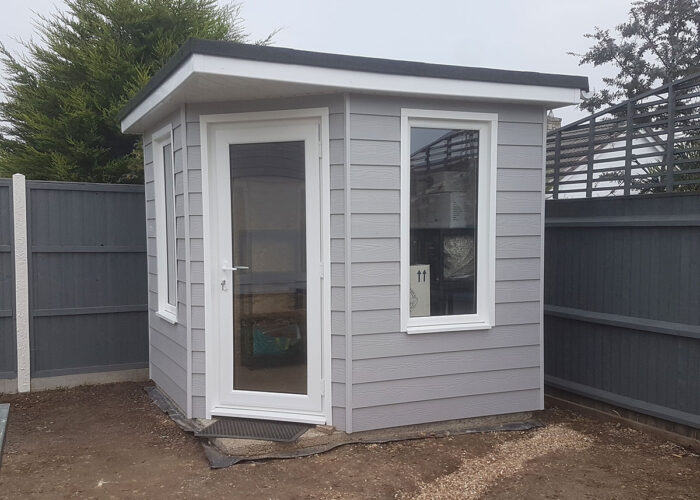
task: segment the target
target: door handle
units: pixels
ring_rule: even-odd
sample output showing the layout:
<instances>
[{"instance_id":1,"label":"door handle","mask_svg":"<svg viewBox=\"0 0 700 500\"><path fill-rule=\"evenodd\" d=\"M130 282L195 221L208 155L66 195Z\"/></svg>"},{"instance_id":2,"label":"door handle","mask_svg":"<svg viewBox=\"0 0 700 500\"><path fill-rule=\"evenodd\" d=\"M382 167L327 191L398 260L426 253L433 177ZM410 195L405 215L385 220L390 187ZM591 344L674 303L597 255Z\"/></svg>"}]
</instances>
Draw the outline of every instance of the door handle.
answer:
<instances>
[{"instance_id":1,"label":"door handle","mask_svg":"<svg viewBox=\"0 0 700 500\"><path fill-rule=\"evenodd\" d=\"M246 270L250 268L247 266L242 266L238 265L238 266L229 267L225 266L222 267L222 270L225 271L231 271Z\"/></svg>"}]
</instances>

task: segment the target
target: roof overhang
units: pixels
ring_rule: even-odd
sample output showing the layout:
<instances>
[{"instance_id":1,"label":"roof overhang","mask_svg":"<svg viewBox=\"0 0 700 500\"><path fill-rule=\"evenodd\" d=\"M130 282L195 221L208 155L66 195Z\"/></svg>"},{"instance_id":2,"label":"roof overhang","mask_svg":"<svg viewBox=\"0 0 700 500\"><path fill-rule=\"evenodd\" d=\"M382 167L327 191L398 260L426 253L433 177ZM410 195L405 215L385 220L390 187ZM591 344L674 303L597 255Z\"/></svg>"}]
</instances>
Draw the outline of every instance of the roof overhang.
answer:
<instances>
[{"instance_id":1,"label":"roof overhang","mask_svg":"<svg viewBox=\"0 0 700 500\"><path fill-rule=\"evenodd\" d=\"M234 53L228 54L211 50L195 50L199 47L222 47L221 42L192 41L203 45L190 46L188 50L179 52L126 107L120 114L122 132L128 133L142 133L184 103L226 102L330 94L348 92L447 98L452 99L536 104L551 108L580 103L582 91L588 88L587 79L580 77L437 65L344 56L337 56L333 59L318 59L330 55L269 47L258 47L235 44L224 44ZM242 56L236 57L237 47L243 47ZM380 72L383 67L388 72Z\"/></svg>"}]
</instances>

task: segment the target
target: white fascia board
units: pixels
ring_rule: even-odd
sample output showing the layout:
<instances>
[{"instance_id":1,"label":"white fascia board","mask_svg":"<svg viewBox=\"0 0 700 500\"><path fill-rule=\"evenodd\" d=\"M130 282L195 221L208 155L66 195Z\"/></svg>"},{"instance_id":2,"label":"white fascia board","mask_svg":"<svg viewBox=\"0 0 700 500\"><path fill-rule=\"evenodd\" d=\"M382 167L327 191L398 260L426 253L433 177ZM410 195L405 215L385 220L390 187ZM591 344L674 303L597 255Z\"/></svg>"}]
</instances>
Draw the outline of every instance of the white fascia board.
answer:
<instances>
[{"instance_id":1,"label":"white fascia board","mask_svg":"<svg viewBox=\"0 0 700 500\"><path fill-rule=\"evenodd\" d=\"M193 54L154 91L122 120L121 127L123 132L131 132L131 127L165 99L192 75L207 75L236 77L336 89L340 92L365 92L419 96L530 103L557 107L581 102L580 89L544 86L486 82L416 76L396 75L249 60L199 54Z\"/></svg>"}]
</instances>

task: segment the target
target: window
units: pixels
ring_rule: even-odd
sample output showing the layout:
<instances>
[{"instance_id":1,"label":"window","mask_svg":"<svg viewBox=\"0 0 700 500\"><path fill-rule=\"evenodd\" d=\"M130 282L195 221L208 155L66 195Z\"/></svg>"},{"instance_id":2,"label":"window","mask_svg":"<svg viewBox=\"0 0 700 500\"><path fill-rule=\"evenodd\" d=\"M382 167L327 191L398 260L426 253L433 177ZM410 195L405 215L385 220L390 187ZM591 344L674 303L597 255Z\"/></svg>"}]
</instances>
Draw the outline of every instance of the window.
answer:
<instances>
[{"instance_id":1,"label":"window","mask_svg":"<svg viewBox=\"0 0 700 500\"><path fill-rule=\"evenodd\" d=\"M408 333L421 333L484 329L490 328L493 324L495 305L494 291L495 275L495 207L497 114L415 110L403 109L402 113L401 178L401 327Z\"/></svg>"},{"instance_id":2,"label":"window","mask_svg":"<svg viewBox=\"0 0 700 500\"><path fill-rule=\"evenodd\" d=\"M158 315L171 322L176 322L177 316L177 275L174 176L174 158L172 144L172 131L170 125L153 135L152 145L153 149L156 217L157 276L158 286Z\"/></svg>"}]
</instances>

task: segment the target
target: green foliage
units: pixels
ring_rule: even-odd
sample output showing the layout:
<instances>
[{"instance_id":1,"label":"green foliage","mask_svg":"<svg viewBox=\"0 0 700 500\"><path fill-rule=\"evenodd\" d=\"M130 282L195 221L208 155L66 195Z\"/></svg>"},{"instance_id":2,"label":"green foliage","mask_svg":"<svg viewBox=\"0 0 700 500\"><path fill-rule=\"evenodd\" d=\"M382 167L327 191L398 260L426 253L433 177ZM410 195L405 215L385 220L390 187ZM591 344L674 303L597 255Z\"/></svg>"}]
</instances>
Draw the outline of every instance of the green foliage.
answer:
<instances>
[{"instance_id":1,"label":"green foliage","mask_svg":"<svg viewBox=\"0 0 700 500\"><path fill-rule=\"evenodd\" d=\"M245 41L238 5L218 6L215 0L66 0L67 11L39 17L36 26L41 41L24 43L25 55L15 57L0 45L0 57L6 81L0 88L4 101L0 107L0 178L19 172L32 179L97 182L138 183L143 181L142 147L138 138L121 134L116 115L125 104L176 51L189 37L235 41Z\"/></svg>"},{"instance_id":2,"label":"green foliage","mask_svg":"<svg viewBox=\"0 0 700 500\"><path fill-rule=\"evenodd\" d=\"M613 31L596 27L594 32L584 35L596 43L584 54L570 53L580 58L580 64L592 64L596 66L611 64L618 68L617 76L603 79L608 88L594 93L581 104L581 108L590 112L632 97L663 84L700 71L700 0L645 0L632 3L628 22L616 26Z\"/></svg>"}]
</instances>

